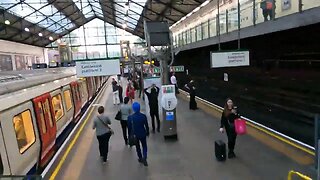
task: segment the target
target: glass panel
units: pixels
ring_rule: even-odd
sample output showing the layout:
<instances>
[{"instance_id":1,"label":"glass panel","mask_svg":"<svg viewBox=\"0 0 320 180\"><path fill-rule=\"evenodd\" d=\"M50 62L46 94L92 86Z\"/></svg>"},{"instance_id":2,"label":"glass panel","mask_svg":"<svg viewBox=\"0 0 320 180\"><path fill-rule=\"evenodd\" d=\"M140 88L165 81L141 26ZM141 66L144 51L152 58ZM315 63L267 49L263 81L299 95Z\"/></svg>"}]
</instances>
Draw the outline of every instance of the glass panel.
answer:
<instances>
[{"instance_id":1,"label":"glass panel","mask_svg":"<svg viewBox=\"0 0 320 180\"><path fill-rule=\"evenodd\" d=\"M101 7L99 3L99 1L90 0L90 4L92 5L93 10L101 14L103 14Z\"/></svg>"},{"instance_id":2,"label":"glass panel","mask_svg":"<svg viewBox=\"0 0 320 180\"><path fill-rule=\"evenodd\" d=\"M27 61L26 63L25 58L24 56L16 55L15 56L16 70L26 70L27 68Z\"/></svg>"},{"instance_id":3,"label":"glass panel","mask_svg":"<svg viewBox=\"0 0 320 180\"><path fill-rule=\"evenodd\" d=\"M196 42L196 30L197 29L193 28L191 30L191 42Z\"/></svg>"},{"instance_id":4,"label":"glass panel","mask_svg":"<svg viewBox=\"0 0 320 180\"><path fill-rule=\"evenodd\" d=\"M36 112L40 114L40 123L41 129L43 134L46 134L47 130L45 122L44 115L41 102L38 102L37 105L39 109L39 112Z\"/></svg>"},{"instance_id":5,"label":"glass panel","mask_svg":"<svg viewBox=\"0 0 320 180\"><path fill-rule=\"evenodd\" d=\"M212 18L209 22L210 26L210 37L213 37L217 35L217 31L216 28L217 24L216 23L216 18L213 19Z\"/></svg>"},{"instance_id":6,"label":"glass panel","mask_svg":"<svg viewBox=\"0 0 320 180\"><path fill-rule=\"evenodd\" d=\"M228 9L228 32L230 32L234 31L238 29L238 10L237 5L234 5Z\"/></svg>"},{"instance_id":7,"label":"glass panel","mask_svg":"<svg viewBox=\"0 0 320 180\"><path fill-rule=\"evenodd\" d=\"M220 24L220 34L222 34L226 33L226 11L222 11L224 12L220 12L220 22L219 20Z\"/></svg>"},{"instance_id":8,"label":"glass panel","mask_svg":"<svg viewBox=\"0 0 320 180\"><path fill-rule=\"evenodd\" d=\"M27 110L13 117L13 125L15 130L16 138L18 145L18 147L21 154L35 142L35 136L33 124L30 110Z\"/></svg>"},{"instance_id":9,"label":"glass panel","mask_svg":"<svg viewBox=\"0 0 320 180\"><path fill-rule=\"evenodd\" d=\"M256 18L256 24L258 24L264 22L264 19L263 12L262 8L265 8L265 4L259 1L256 1L256 6L255 4L256 12L255 10Z\"/></svg>"},{"instance_id":10,"label":"glass panel","mask_svg":"<svg viewBox=\"0 0 320 180\"><path fill-rule=\"evenodd\" d=\"M208 34L208 22L206 22L203 24L202 25L203 39L207 39L209 37Z\"/></svg>"},{"instance_id":11,"label":"glass panel","mask_svg":"<svg viewBox=\"0 0 320 180\"><path fill-rule=\"evenodd\" d=\"M187 44L190 44L191 42L191 32L189 28L187 31Z\"/></svg>"},{"instance_id":12,"label":"glass panel","mask_svg":"<svg viewBox=\"0 0 320 180\"><path fill-rule=\"evenodd\" d=\"M72 102L71 97L70 90L66 90L65 92L64 90L64 95L66 106L67 111L69 111L72 107Z\"/></svg>"},{"instance_id":13,"label":"glass panel","mask_svg":"<svg viewBox=\"0 0 320 180\"><path fill-rule=\"evenodd\" d=\"M88 51L88 57L89 59L104 58L106 57L106 46L104 45L97 45L93 46L89 46L87 47ZM81 96L79 93L79 97Z\"/></svg>"},{"instance_id":14,"label":"glass panel","mask_svg":"<svg viewBox=\"0 0 320 180\"><path fill-rule=\"evenodd\" d=\"M53 127L53 120L51 114L49 103L49 101L47 98L44 104L43 103L43 108L45 113L48 114L49 122L50 127Z\"/></svg>"},{"instance_id":15,"label":"glass panel","mask_svg":"<svg viewBox=\"0 0 320 180\"><path fill-rule=\"evenodd\" d=\"M302 5L303 9L303 10L310 9L310 8L319 7L320 5L320 1L318 0L302 0L303 7Z\"/></svg>"},{"instance_id":16,"label":"glass panel","mask_svg":"<svg viewBox=\"0 0 320 180\"><path fill-rule=\"evenodd\" d=\"M20 3L18 1L14 0L1 0L0 3L0 7L2 7L6 9L12 6L18 4L16 3Z\"/></svg>"},{"instance_id":17,"label":"glass panel","mask_svg":"<svg viewBox=\"0 0 320 180\"><path fill-rule=\"evenodd\" d=\"M120 45L109 45L107 46L108 52L108 57L120 57Z\"/></svg>"},{"instance_id":18,"label":"glass panel","mask_svg":"<svg viewBox=\"0 0 320 180\"><path fill-rule=\"evenodd\" d=\"M240 21L241 25L240 23L241 28L248 27L248 26L252 26L253 24L254 19L253 16L253 2L251 1L245 1L247 2L240 3Z\"/></svg>"},{"instance_id":19,"label":"glass panel","mask_svg":"<svg viewBox=\"0 0 320 180\"><path fill-rule=\"evenodd\" d=\"M55 95L52 99L52 103L55 116L56 121L60 120L63 117L64 113L63 108L61 95L59 94L57 95Z\"/></svg>"},{"instance_id":20,"label":"glass panel","mask_svg":"<svg viewBox=\"0 0 320 180\"><path fill-rule=\"evenodd\" d=\"M277 0L276 2L275 0L275 17L277 18L289 15L294 13L299 12L298 0L280 0L282 1Z\"/></svg>"},{"instance_id":21,"label":"glass panel","mask_svg":"<svg viewBox=\"0 0 320 180\"><path fill-rule=\"evenodd\" d=\"M25 4L21 4L17 5L9 9L9 11L11 11L15 14L16 14L21 17L24 17L35 12L35 10Z\"/></svg>"},{"instance_id":22,"label":"glass panel","mask_svg":"<svg viewBox=\"0 0 320 180\"><path fill-rule=\"evenodd\" d=\"M201 33L202 29L201 31L201 25L198 25L196 28L197 38L196 36L196 41L198 41L202 40L202 31Z\"/></svg>"}]
</instances>

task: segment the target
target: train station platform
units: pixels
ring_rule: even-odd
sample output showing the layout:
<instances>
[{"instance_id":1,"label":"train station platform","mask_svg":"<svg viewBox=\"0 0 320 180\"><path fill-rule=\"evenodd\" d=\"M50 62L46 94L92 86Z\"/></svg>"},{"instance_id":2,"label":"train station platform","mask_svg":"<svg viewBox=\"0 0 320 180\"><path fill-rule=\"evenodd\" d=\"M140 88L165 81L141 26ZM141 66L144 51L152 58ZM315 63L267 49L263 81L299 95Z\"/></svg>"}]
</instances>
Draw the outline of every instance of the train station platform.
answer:
<instances>
[{"instance_id":1,"label":"train station platform","mask_svg":"<svg viewBox=\"0 0 320 180\"><path fill-rule=\"evenodd\" d=\"M226 135L219 133L220 120L214 114L208 113L208 109L199 104L200 109L195 111L189 109L188 103L182 93L178 99L177 115L178 141L165 141L161 133L150 134L150 136L147 140L148 144L148 160L149 166L145 167L138 162L136 154L135 148L130 148L124 144L121 127L119 122L113 119L117 111L117 107L112 104L112 97L111 86L109 85L102 94L99 104L104 104L106 108L106 112L112 120L112 127L116 133L110 138L109 155L109 159L107 164L103 165L100 159L98 151L98 142L95 135L95 131L92 128L92 120L95 114L96 108L94 109L94 113L89 113L83 129L79 129L79 136L74 138L74 143L70 145L57 166L53 167L52 173L49 179L66 179L70 180L77 179L81 180L94 179L123 180L210 180L218 179L229 180L255 180L286 179L290 170L298 171L316 180L316 172L313 165L313 156L295 149L282 143L270 138L266 138L260 133L253 130L248 127L248 135L238 136L235 151L237 157L234 159L228 159L224 162L219 162L215 159L214 152L214 141L218 139L227 140ZM148 115L149 125L151 127L150 117ZM144 105L141 110L144 111Z\"/></svg>"}]
</instances>

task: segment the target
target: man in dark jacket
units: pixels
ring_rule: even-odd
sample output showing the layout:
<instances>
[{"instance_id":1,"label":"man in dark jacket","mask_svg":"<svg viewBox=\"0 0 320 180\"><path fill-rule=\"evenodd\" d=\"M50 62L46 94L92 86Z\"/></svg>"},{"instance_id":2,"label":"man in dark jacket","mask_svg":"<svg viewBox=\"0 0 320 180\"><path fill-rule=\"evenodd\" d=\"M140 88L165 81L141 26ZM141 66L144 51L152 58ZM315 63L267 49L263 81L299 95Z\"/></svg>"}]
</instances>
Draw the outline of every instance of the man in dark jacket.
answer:
<instances>
[{"instance_id":1,"label":"man in dark jacket","mask_svg":"<svg viewBox=\"0 0 320 180\"><path fill-rule=\"evenodd\" d=\"M119 98L119 93L118 89L117 82L113 77L112 79L112 84L113 98L113 103L114 105L118 105L120 103Z\"/></svg>"},{"instance_id":2,"label":"man in dark jacket","mask_svg":"<svg viewBox=\"0 0 320 180\"><path fill-rule=\"evenodd\" d=\"M144 91L148 98L149 104L150 114L152 121L152 131L154 134L155 130L155 116L157 120L157 131L160 132L160 125L159 112L158 101L159 89L154 83L151 87L144 89ZM151 91L150 93L146 90L151 89Z\"/></svg>"},{"instance_id":3,"label":"man in dark jacket","mask_svg":"<svg viewBox=\"0 0 320 180\"><path fill-rule=\"evenodd\" d=\"M136 149L138 157L138 161L146 166L148 166L147 159L147 144L146 137L149 136L149 128L147 119L146 115L140 112L140 105L138 102L134 102L132 106L134 113L128 117L128 123L129 137L135 136L137 140ZM141 153L140 142L141 144L143 149L143 153Z\"/></svg>"}]
</instances>

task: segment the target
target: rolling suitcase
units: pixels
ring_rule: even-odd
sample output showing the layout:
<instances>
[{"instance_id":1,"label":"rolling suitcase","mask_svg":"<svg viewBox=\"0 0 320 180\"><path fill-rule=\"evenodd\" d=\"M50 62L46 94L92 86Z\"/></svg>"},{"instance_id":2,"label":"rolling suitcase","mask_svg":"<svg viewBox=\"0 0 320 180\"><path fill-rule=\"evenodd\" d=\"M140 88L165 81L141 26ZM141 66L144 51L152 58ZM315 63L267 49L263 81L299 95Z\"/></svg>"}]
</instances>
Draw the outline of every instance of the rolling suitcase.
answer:
<instances>
[{"instance_id":1,"label":"rolling suitcase","mask_svg":"<svg viewBox=\"0 0 320 180\"><path fill-rule=\"evenodd\" d=\"M216 141L215 142L215 155L217 160L220 161L225 161L226 159L226 145L222 140L218 140Z\"/></svg>"}]
</instances>

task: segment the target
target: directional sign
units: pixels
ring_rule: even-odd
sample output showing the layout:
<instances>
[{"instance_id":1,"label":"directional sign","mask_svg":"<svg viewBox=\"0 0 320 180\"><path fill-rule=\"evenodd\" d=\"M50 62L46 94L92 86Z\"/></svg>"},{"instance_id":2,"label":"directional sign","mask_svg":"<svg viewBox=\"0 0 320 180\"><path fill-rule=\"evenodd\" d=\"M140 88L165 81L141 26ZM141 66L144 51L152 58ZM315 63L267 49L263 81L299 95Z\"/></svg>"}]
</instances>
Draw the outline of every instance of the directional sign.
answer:
<instances>
[{"instance_id":1,"label":"directional sign","mask_svg":"<svg viewBox=\"0 0 320 180\"><path fill-rule=\"evenodd\" d=\"M170 72L184 72L184 66L170 66Z\"/></svg>"},{"instance_id":2,"label":"directional sign","mask_svg":"<svg viewBox=\"0 0 320 180\"><path fill-rule=\"evenodd\" d=\"M158 67L154 67L153 70L154 73L160 73L160 68Z\"/></svg>"}]
</instances>

